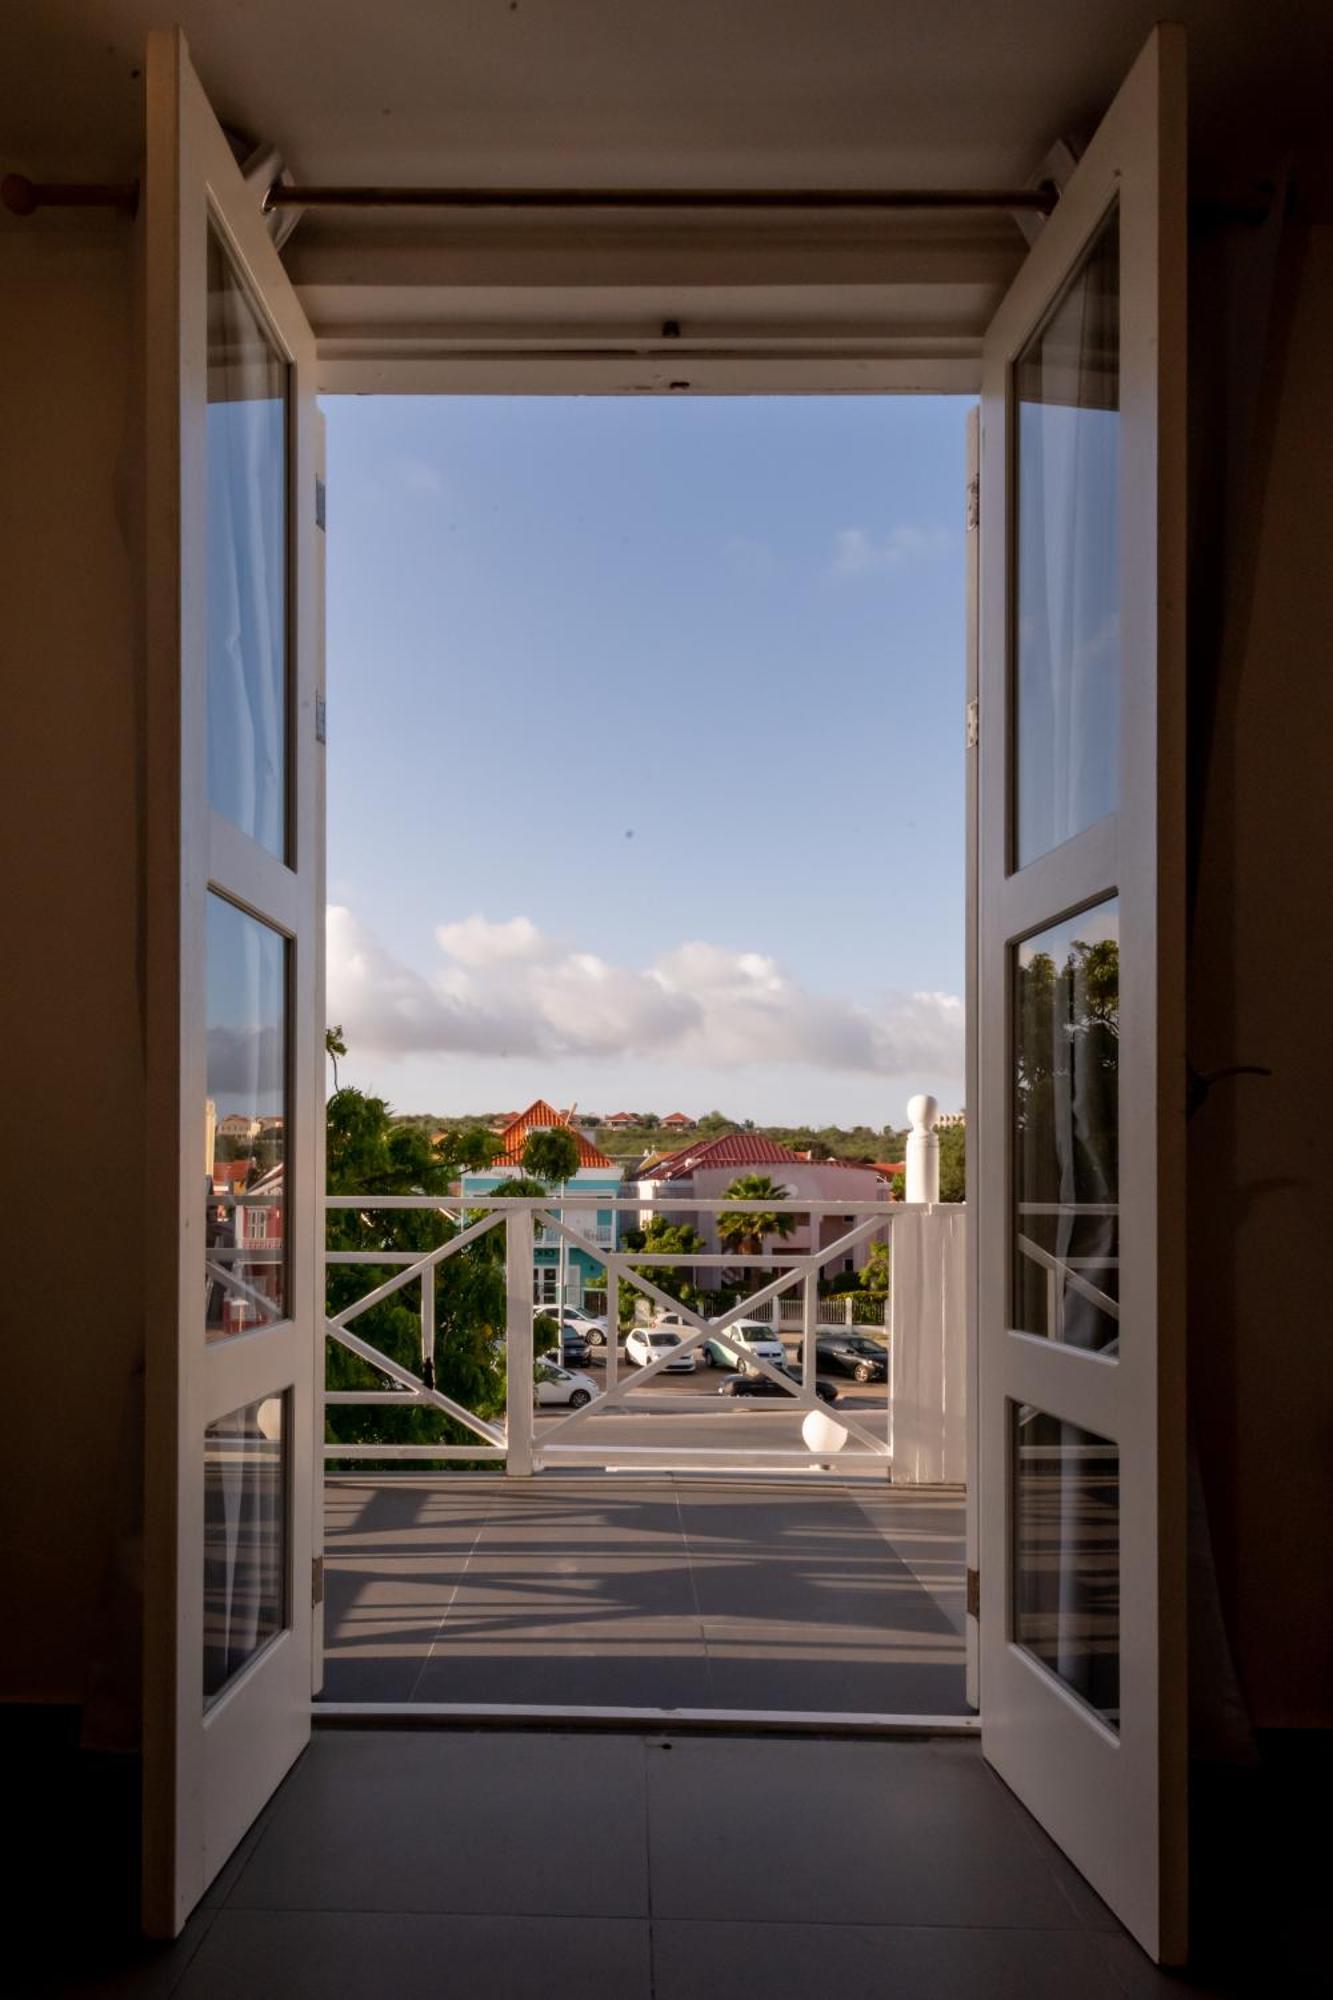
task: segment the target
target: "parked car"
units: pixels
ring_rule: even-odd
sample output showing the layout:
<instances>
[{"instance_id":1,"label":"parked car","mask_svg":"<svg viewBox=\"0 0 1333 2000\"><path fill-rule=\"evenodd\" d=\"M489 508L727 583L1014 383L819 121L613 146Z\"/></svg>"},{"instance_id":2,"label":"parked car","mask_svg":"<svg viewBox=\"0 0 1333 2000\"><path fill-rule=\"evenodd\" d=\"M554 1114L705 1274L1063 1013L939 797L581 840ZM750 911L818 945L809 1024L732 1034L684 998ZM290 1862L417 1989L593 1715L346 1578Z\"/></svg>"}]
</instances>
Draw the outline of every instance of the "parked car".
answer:
<instances>
[{"instance_id":1,"label":"parked car","mask_svg":"<svg viewBox=\"0 0 1333 2000\"><path fill-rule=\"evenodd\" d=\"M786 1350L772 1328L762 1321L743 1319L730 1324L723 1335L711 1336L704 1346L705 1365L724 1366L750 1373L758 1373L750 1365L750 1358L756 1356L779 1368L786 1365Z\"/></svg>"},{"instance_id":2,"label":"parked car","mask_svg":"<svg viewBox=\"0 0 1333 2000\"><path fill-rule=\"evenodd\" d=\"M575 1334L566 1329L559 1353L554 1346L544 1351L542 1359L572 1368L586 1367L591 1361L591 1348L581 1334Z\"/></svg>"},{"instance_id":3,"label":"parked car","mask_svg":"<svg viewBox=\"0 0 1333 2000\"><path fill-rule=\"evenodd\" d=\"M569 1305L562 1307L537 1305L534 1309L534 1318L543 1317L562 1321L566 1334L577 1334L583 1337L591 1347L605 1346L607 1338L607 1325L605 1317L600 1317L590 1314L580 1307Z\"/></svg>"},{"instance_id":4,"label":"parked car","mask_svg":"<svg viewBox=\"0 0 1333 2000\"><path fill-rule=\"evenodd\" d=\"M596 1384L587 1375L567 1370L542 1357L536 1365L534 1372L534 1396L538 1407L561 1406L576 1409L587 1406L597 1393Z\"/></svg>"},{"instance_id":5,"label":"parked car","mask_svg":"<svg viewBox=\"0 0 1333 2000\"><path fill-rule=\"evenodd\" d=\"M562 1354L556 1354L553 1345L550 1358L574 1368L586 1366L591 1358L590 1344L582 1331L576 1328L566 1319L563 1325ZM558 1328L558 1320L556 1311L538 1309L534 1314L534 1334L538 1342L554 1343Z\"/></svg>"},{"instance_id":6,"label":"parked car","mask_svg":"<svg viewBox=\"0 0 1333 2000\"><path fill-rule=\"evenodd\" d=\"M679 1333L661 1326L631 1328L625 1343L625 1358L636 1366L644 1366L661 1359L672 1350L680 1347L681 1337ZM694 1372L696 1364L694 1350L683 1350L666 1361L664 1372Z\"/></svg>"},{"instance_id":7,"label":"parked car","mask_svg":"<svg viewBox=\"0 0 1333 2000\"><path fill-rule=\"evenodd\" d=\"M845 1333L821 1333L816 1342L817 1361L821 1365L853 1377L859 1383L887 1379L887 1352L883 1345L864 1335L849 1332Z\"/></svg>"},{"instance_id":8,"label":"parked car","mask_svg":"<svg viewBox=\"0 0 1333 2000\"><path fill-rule=\"evenodd\" d=\"M738 1373L719 1385L717 1394L735 1398L784 1397L790 1393L780 1383L765 1375ZM825 1403L836 1404L838 1397L837 1386L832 1382L821 1378L816 1380L816 1394ZM792 1369L784 1369L783 1373L788 1376L795 1390L800 1387L800 1378Z\"/></svg>"}]
</instances>

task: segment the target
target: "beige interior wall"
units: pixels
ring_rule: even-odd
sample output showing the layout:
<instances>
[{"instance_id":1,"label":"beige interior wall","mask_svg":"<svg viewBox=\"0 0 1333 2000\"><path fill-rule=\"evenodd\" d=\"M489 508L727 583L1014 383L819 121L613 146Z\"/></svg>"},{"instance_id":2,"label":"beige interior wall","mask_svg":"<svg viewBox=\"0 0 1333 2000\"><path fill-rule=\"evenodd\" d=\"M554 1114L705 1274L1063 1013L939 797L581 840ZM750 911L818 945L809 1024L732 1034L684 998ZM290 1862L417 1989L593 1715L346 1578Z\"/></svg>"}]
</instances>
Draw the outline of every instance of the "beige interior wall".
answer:
<instances>
[{"instance_id":1,"label":"beige interior wall","mask_svg":"<svg viewBox=\"0 0 1333 2000\"><path fill-rule=\"evenodd\" d=\"M139 998L138 687L131 565L117 512L132 344L132 225L122 217L44 215L22 223L0 214L0 636L4 697L0 745L0 849L5 855L4 973L0 988L4 1089L3 1201L4 1445L0 1699L81 1700L117 1648L122 1684L135 1685L122 1651L137 1622L111 1581L133 1564L127 1534L139 1487L137 1367L142 1353L144 1074Z\"/></svg>"},{"instance_id":2,"label":"beige interior wall","mask_svg":"<svg viewBox=\"0 0 1333 2000\"><path fill-rule=\"evenodd\" d=\"M1328 1299L1333 1181L1329 1123L1330 1003L1333 986L1333 580L1333 228L1288 223L1283 231L1253 442L1244 468L1218 458L1216 435L1199 437L1234 493L1226 565L1204 581L1227 596L1225 631L1213 688L1213 745L1200 776L1199 886L1192 940L1190 1054L1200 1071L1244 1061L1271 1067L1272 1078L1242 1077L1217 1083L1191 1122L1191 1398L1226 1619L1251 1720L1261 1727L1327 1727L1333 1724L1333 1319ZM1244 297L1236 314L1211 320L1204 337L1216 352L1243 331ZM1220 304L1215 294L1191 303L1197 313Z\"/></svg>"}]
</instances>

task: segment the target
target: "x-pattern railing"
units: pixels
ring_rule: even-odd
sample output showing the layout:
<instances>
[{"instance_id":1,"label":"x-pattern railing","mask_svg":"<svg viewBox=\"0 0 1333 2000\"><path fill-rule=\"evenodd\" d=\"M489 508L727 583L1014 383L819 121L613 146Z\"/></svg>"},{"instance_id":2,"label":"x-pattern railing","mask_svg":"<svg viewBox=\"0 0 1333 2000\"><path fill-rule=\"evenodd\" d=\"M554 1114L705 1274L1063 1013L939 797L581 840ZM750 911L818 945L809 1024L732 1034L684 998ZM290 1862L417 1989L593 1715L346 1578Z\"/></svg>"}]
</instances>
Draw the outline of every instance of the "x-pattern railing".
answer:
<instances>
[{"instance_id":1,"label":"x-pattern railing","mask_svg":"<svg viewBox=\"0 0 1333 2000\"><path fill-rule=\"evenodd\" d=\"M326 1265L397 1266L396 1272L324 1322L327 1334L398 1386L388 1391L330 1390L326 1403L435 1407L473 1432L478 1444L333 1443L325 1446L326 1459L502 1460L519 1475L562 1461L635 1460L641 1455L696 1464L721 1459L818 1464L818 1454L801 1448L726 1446L671 1447L589 1442L590 1428L608 1412L632 1410L631 1398L684 1353L693 1353L795 1286L802 1286L801 1375L799 1380L747 1349L740 1357L747 1372L774 1380L786 1397L756 1407L753 1417L819 1410L816 1363L818 1275L825 1266L891 1226L906 1205L859 1201L606 1198L562 1195L549 1197L465 1196L327 1197L326 1208L363 1213L409 1210L433 1212L455 1224L458 1232L428 1252L364 1248L325 1251ZM812 1222L829 1213L851 1220L852 1226L828 1244L777 1254L667 1250L650 1245L599 1250L607 1276L606 1385L584 1406L535 1430L533 1405L534 1249L537 1231L586 1249L587 1236L568 1215L580 1209L631 1214L637 1224L651 1208L678 1217L714 1214L787 1212ZM507 1403L503 1427L478 1416L434 1385L429 1367L435 1340L434 1276L440 1265L501 1224L505 1226ZM720 1314L711 1317L688 1307L647 1276L643 1267L774 1271L772 1277ZM419 1281L422 1367L417 1373L353 1333L351 1322L387 1298ZM626 1282L673 1315L678 1341L659 1357L622 1375L618 1352L619 1289ZM887 1461L888 1440L839 1408L834 1420L847 1433L839 1464Z\"/></svg>"}]
</instances>

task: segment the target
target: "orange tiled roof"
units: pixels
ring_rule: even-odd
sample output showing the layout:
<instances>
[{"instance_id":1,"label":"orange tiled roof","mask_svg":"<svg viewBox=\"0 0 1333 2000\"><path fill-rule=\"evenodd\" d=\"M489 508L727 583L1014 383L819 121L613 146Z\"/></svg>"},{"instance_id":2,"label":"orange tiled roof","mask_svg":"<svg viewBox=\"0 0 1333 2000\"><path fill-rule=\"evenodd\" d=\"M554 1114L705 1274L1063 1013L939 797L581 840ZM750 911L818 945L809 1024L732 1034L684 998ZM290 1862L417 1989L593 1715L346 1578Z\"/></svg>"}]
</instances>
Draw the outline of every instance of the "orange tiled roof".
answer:
<instances>
[{"instance_id":1,"label":"orange tiled roof","mask_svg":"<svg viewBox=\"0 0 1333 2000\"><path fill-rule=\"evenodd\" d=\"M519 1115L500 1133L501 1149L491 1164L493 1168L508 1167L521 1167L524 1142L531 1131L538 1129L564 1128L573 1132L578 1144L580 1167L614 1167L615 1163L571 1124L568 1117L556 1110L544 1100L538 1099Z\"/></svg>"},{"instance_id":2,"label":"orange tiled roof","mask_svg":"<svg viewBox=\"0 0 1333 2000\"><path fill-rule=\"evenodd\" d=\"M735 1165L739 1167L801 1164L801 1156L790 1148L763 1135L739 1132L691 1144L669 1155L641 1177L656 1180L670 1180L690 1177L696 1169Z\"/></svg>"}]
</instances>

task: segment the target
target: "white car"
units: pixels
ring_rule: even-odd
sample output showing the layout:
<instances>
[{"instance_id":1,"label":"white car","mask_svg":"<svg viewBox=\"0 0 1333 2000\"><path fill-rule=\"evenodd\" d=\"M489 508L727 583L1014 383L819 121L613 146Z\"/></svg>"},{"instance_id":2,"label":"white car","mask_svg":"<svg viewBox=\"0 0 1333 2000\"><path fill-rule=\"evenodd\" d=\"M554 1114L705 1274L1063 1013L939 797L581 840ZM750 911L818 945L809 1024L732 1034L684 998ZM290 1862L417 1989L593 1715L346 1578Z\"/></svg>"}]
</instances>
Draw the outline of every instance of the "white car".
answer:
<instances>
[{"instance_id":1,"label":"white car","mask_svg":"<svg viewBox=\"0 0 1333 2000\"><path fill-rule=\"evenodd\" d=\"M762 1321L743 1319L730 1323L724 1334L711 1336L704 1348L705 1363L709 1366L727 1366L737 1370L756 1374L760 1371L750 1366L751 1358L756 1357L780 1369L786 1365L785 1349L771 1327Z\"/></svg>"},{"instance_id":2,"label":"white car","mask_svg":"<svg viewBox=\"0 0 1333 2000\"><path fill-rule=\"evenodd\" d=\"M625 1344L625 1358L636 1366L644 1366L662 1359L680 1346L681 1336L677 1332L658 1326L636 1327L629 1332ZM694 1350L684 1350L666 1361L663 1372L694 1372L696 1364Z\"/></svg>"},{"instance_id":3,"label":"white car","mask_svg":"<svg viewBox=\"0 0 1333 2000\"><path fill-rule=\"evenodd\" d=\"M574 1409L586 1407L597 1393L597 1386L588 1375L567 1369L541 1358L537 1363L534 1373L534 1399L538 1407L567 1407Z\"/></svg>"},{"instance_id":4,"label":"white car","mask_svg":"<svg viewBox=\"0 0 1333 2000\"><path fill-rule=\"evenodd\" d=\"M534 1318L543 1317L562 1321L564 1331L582 1335L591 1346L604 1346L607 1339L607 1324L605 1316L593 1316L580 1307L569 1305L563 1307L536 1305L534 1309Z\"/></svg>"}]
</instances>

